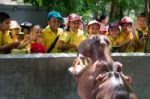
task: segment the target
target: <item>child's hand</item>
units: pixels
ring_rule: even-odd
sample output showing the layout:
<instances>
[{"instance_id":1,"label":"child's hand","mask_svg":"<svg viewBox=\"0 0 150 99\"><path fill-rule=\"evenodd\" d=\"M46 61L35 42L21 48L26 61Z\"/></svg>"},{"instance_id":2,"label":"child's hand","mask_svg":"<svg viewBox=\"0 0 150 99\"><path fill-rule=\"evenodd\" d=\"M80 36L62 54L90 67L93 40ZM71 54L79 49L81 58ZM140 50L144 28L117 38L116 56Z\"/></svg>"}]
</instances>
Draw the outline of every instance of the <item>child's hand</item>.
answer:
<instances>
[{"instance_id":1,"label":"child's hand","mask_svg":"<svg viewBox=\"0 0 150 99\"><path fill-rule=\"evenodd\" d=\"M33 40L32 39L31 35L25 35L23 40L24 42L29 41Z\"/></svg>"},{"instance_id":2,"label":"child's hand","mask_svg":"<svg viewBox=\"0 0 150 99\"><path fill-rule=\"evenodd\" d=\"M141 40L146 40L147 36L147 34L143 34L145 35L142 37L141 36Z\"/></svg>"},{"instance_id":3,"label":"child's hand","mask_svg":"<svg viewBox=\"0 0 150 99\"><path fill-rule=\"evenodd\" d=\"M77 49L78 47L74 44L69 44L70 49L73 48L73 49Z\"/></svg>"},{"instance_id":4,"label":"child's hand","mask_svg":"<svg viewBox=\"0 0 150 99\"><path fill-rule=\"evenodd\" d=\"M12 43L12 47L14 48L18 47L19 43L20 44L17 40L17 42Z\"/></svg>"}]
</instances>

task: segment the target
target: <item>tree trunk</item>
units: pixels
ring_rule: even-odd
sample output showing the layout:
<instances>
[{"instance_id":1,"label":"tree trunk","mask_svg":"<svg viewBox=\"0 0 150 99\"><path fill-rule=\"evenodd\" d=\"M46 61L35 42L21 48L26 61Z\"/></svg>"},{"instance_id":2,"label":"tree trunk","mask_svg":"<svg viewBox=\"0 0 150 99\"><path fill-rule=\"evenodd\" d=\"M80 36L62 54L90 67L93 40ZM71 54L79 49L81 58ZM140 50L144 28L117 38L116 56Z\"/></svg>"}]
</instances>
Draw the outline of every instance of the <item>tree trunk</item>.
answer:
<instances>
[{"instance_id":1,"label":"tree trunk","mask_svg":"<svg viewBox=\"0 0 150 99\"><path fill-rule=\"evenodd\" d=\"M115 3L111 3L111 6L110 17L112 21L120 20L123 16L123 12L121 8L122 7L120 7L116 4Z\"/></svg>"},{"instance_id":2,"label":"tree trunk","mask_svg":"<svg viewBox=\"0 0 150 99\"><path fill-rule=\"evenodd\" d=\"M116 19L118 16L118 11L116 10L118 10L116 5L114 4L116 3L111 3L111 9L110 14L110 18L112 21L116 20ZM116 16L117 16L117 17L116 18Z\"/></svg>"},{"instance_id":3,"label":"tree trunk","mask_svg":"<svg viewBox=\"0 0 150 99\"><path fill-rule=\"evenodd\" d=\"M144 0L145 2L145 12L147 17L148 23L148 37L146 41L146 45L145 52L148 53L150 52L150 1L148 0Z\"/></svg>"}]
</instances>

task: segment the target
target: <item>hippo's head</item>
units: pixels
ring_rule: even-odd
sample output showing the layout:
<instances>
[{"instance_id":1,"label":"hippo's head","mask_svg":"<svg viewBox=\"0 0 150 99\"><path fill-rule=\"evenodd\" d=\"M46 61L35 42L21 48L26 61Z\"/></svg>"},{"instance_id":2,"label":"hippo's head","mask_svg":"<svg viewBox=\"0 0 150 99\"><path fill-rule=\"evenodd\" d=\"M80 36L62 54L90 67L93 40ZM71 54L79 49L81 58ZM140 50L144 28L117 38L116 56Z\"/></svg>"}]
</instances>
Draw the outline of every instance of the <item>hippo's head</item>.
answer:
<instances>
[{"instance_id":1,"label":"hippo's head","mask_svg":"<svg viewBox=\"0 0 150 99\"><path fill-rule=\"evenodd\" d=\"M107 54L111 53L111 50L109 46L109 41L106 36L101 35L99 36L94 36L90 38L84 40L84 42L83 40L79 46L78 51L78 52L84 56L87 57L91 58L91 61L93 58L97 58L95 59L105 56L104 53L105 52L107 52Z\"/></svg>"}]
</instances>

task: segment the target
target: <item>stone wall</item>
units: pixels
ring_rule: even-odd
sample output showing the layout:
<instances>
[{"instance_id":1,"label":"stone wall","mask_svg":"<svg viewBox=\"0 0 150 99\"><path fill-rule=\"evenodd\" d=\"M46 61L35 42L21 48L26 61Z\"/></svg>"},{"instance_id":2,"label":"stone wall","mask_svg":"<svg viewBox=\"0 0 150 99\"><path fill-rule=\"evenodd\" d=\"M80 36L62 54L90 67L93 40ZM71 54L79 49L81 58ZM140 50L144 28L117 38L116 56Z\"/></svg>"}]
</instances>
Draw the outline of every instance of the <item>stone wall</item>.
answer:
<instances>
[{"instance_id":1,"label":"stone wall","mask_svg":"<svg viewBox=\"0 0 150 99\"><path fill-rule=\"evenodd\" d=\"M6 55L0 55L0 99L79 99L76 92L76 85L75 81L71 75L69 74L67 70L69 66L71 66L73 60L76 56L76 54L65 54L61 53L63 54L32 54ZM132 75L133 77L133 82L132 86L139 99L149 99L150 97L150 83L149 85L150 79L150 54L134 53L136 54L124 54L114 53L113 56L114 60L119 61L124 64L124 66L123 70L125 74Z\"/></svg>"}]
</instances>

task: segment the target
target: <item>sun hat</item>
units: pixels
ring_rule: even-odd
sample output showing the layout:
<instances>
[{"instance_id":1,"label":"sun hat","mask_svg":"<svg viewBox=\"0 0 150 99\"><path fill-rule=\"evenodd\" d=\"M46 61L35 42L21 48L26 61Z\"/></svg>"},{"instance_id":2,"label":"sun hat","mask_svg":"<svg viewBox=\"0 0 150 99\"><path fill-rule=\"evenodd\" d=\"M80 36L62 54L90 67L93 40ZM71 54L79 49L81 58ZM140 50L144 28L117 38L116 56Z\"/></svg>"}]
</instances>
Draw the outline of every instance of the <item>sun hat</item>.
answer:
<instances>
[{"instance_id":1,"label":"sun hat","mask_svg":"<svg viewBox=\"0 0 150 99\"><path fill-rule=\"evenodd\" d=\"M98 21L94 20L90 21L89 21L87 25L88 29L90 25L95 24L99 25L100 28L100 25Z\"/></svg>"},{"instance_id":2,"label":"sun hat","mask_svg":"<svg viewBox=\"0 0 150 99\"><path fill-rule=\"evenodd\" d=\"M16 28L21 29L20 25L16 22L18 21L12 20L10 23L10 29L15 29Z\"/></svg>"},{"instance_id":3,"label":"sun hat","mask_svg":"<svg viewBox=\"0 0 150 99\"><path fill-rule=\"evenodd\" d=\"M31 27L33 24L29 22L23 22L19 25L22 27Z\"/></svg>"},{"instance_id":4,"label":"sun hat","mask_svg":"<svg viewBox=\"0 0 150 99\"><path fill-rule=\"evenodd\" d=\"M131 23L132 25L133 21L132 18L127 16L125 16L120 20L120 24L127 23Z\"/></svg>"},{"instance_id":5,"label":"sun hat","mask_svg":"<svg viewBox=\"0 0 150 99\"><path fill-rule=\"evenodd\" d=\"M64 20L62 16L61 16L59 12L55 11L52 11L48 13L47 18L48 19L50 19L52 16L57 18L61 20L63 23Z\"/></svg>"},{"instance_id":6,"label":"sun hat","mask_svg":"<svg viewBox=\"0 0 150 99\"><path fill-rule=\"evenodd\" d=\"M119 29L119 23L117 22L113 22L109 24L108 29L113 28L115 28Z\"/></svg>"},{"instance_id":7,"label":"sun hat","mask_svg":"<svg viewBox=\"0 0 150 99\"><path fill-rule=\"evenodd\" d=\"M79 21L77 20L82 21L82 17L75 13L70 14L67 18L68 18L68 22L71 21Z\"/></svg>"}]
</instances>

